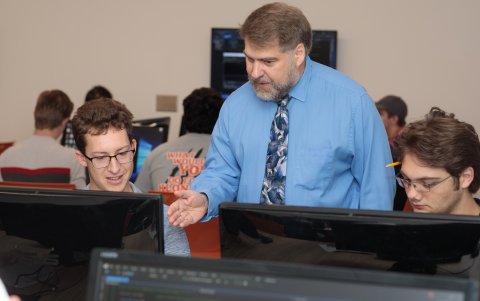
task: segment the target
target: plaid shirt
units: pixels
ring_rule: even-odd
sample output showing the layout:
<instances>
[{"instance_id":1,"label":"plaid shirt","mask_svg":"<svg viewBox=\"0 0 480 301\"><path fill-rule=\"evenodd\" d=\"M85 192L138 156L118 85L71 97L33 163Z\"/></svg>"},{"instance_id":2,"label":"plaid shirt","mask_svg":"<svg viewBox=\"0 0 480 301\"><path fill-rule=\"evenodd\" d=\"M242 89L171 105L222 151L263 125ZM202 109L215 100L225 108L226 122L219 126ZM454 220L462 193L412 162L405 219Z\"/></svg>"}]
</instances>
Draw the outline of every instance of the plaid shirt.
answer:
<instances>
[{"instance_id":1,"label":"plaid shirt","mask_svg":"<svg viewBox=\"0 0 480 301\"><path fill-rule=\"evenodd\" d=\"M72 123L69 121L66 126L62 136L61 143L63 146L71 148L76 149L76 145L73 134Z\"/></svg>"}]
</instances>

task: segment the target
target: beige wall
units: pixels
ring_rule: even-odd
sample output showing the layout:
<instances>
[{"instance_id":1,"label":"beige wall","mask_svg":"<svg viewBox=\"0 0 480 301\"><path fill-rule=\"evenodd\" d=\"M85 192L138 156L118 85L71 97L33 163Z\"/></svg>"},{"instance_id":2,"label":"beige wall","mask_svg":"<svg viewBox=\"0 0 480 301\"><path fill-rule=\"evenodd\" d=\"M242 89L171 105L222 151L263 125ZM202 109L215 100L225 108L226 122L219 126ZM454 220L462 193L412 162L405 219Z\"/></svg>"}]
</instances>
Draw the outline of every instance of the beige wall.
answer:
<instances>
[{"instance_id":1,"label":"beige wall","mask_svg":"<svg viewBox=\"0 0 480 301\"><path fill-rule=\"evenodd\" d=\"M0 0L0 141L19 140L31 134L33 127L32 111L37 96L41 90L58 88L64 90L78 106L82 103L86 91L95 84L102 84L111 89L116 99L125 102L137 118L173 116L172 137L178 133L180 113L155 112L155 94L172 94L178 96L180 102L194 88L209 85L210 47L210 27L237 27L251 10L268 1L188 0L169 1L155 0L41 0ZM410 109L409 120L417 119L427 112L430 107L436 105L453 112L480 130L480 120L476 109L480 100L477 92L480 85L480 35L478 31L480 27L480 0L311 0L293 1L288 2L300 7L308 17L314 29L336 29L339 34L338 69L351 76L367 88L373 98L377 99L388 93L398 94L407 101Z\"/></svg>"}]
</instances>

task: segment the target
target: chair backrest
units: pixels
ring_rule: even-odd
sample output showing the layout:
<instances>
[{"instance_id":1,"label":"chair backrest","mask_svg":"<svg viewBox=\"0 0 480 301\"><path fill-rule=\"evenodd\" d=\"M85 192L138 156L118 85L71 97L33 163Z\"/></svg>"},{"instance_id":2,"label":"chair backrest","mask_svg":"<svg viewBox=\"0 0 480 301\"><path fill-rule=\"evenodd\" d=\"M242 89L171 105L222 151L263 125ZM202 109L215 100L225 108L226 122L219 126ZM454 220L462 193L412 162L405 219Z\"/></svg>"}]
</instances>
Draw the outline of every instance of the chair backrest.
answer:
<instances>
[{"instance_id":1,"label":"chair backrest","mask_svg":"<svg viewBox=\"0 0 480 301\"><path fill-rule=\"evenodd\" d=\"M407 199L403 208L403 212L413 212L413 209L408 199Z\"/></svg>"},{"instance_id":2,"label":"chair backrest","mask_svg":"<svg viewBox=\"0 0 480 301\"><path fill-rule=\"evenodd\" d=\"M14 143L15 142L2 142L4 143L0 143L0 154L4 152L7 148L11 147Z\"/></svg>"},{"instance_id":3,"label":"chair backrest","mask_svg":"<svg viewBox=\"0 0 480 301\"><path fill-rule=\"evenodd\" d=\"M70 168L55 167L51 167L32 169L17 167L0 167L0 173L4 181L30 182L51 183L70 183Z\"/></svg>"},{"instance_id":4,"label":"chair backrest","mask_svg":"<svg viewBox=\"0 0 480 301\"><path fill-rule=\"evenodd\" d=\"M199 222L191 225L185 228L186 235L189 242L191 257L217 258L221 258L220 237L220 230L218 218L213 218L206 222ZM175 200L174 193L154 191L149 191L149 193L160 194L163 196L163 201L165 205L171 205Z\"/></svg>"},{"instance_id":5,"label":"chair backrest","mask_svg":"<svg viewBox=\"0 0 480 301\"><path fill-rule=\"evenodd\" d=\"M51 183L35 182L31 182L9 181L0 181L0 186L21 187L30 187L45 188L66 189L73 190L76 188L75 184L69 183Z\"/></svg>"}]
</instances>

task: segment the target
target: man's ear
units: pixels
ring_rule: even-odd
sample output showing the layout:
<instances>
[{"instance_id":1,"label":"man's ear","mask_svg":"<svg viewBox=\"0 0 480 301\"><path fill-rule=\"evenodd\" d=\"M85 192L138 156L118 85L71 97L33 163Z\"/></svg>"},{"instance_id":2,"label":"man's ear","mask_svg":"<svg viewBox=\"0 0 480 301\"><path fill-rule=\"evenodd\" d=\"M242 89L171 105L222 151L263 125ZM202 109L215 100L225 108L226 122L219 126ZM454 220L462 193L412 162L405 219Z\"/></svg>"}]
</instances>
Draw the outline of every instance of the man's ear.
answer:
<instances>
[{"instance_id":1,"label":"man's ear","mask_svg":"<svg viewBox=\"0 0 480 301\"><path fill-rule=\"evenodd\" d=\"M467 167L461 173L459 177L459 182L460 188L468 189L474 178L474 169L471 167Z\"/></svg>"},{"instance_id":2,"label":"man's ear","mask_svg":"<svg viewBox=\"0 0 480 301\"><path fill-rule=\"evenodd\" d=\"M87 167L87 163L86 160L87 160L83 154L78 150L76 150L75 153L76 159L79 163L80 164L85 167Z\"/></svg>"},{"instance_id":3,"label":"man's ear","mask_svg":"<svg viewBox=\"0 0 480 301\"><path fill-rule=\"evenodd\" d=\"M398 125L399 116L395 115L391 115L393 116L388 117L390 124L397 125Z\"/></svg>"},{"instance_id":4,"label":"man's ear","mask_svg":"<svg viewBox=\"0 0 480 301\"><path fill-rule=\"evenodd\" d=\"M306 57L306 51L305 47L303 43L299 43L295 48L294 50L294 54L296 63L296 66L299 67L303 64L304 64Z\"/></svg>"},{"instance_id":5,"label":"man's ear","mask_svg":"<svg viewBox=\"0 0 480 301\"><path fill-rule=\"evenodd\" d=\"M136 139L132 139L131 144L132 149L138 150L137 149L137 144Z\"/></svg>"}]
</instances>

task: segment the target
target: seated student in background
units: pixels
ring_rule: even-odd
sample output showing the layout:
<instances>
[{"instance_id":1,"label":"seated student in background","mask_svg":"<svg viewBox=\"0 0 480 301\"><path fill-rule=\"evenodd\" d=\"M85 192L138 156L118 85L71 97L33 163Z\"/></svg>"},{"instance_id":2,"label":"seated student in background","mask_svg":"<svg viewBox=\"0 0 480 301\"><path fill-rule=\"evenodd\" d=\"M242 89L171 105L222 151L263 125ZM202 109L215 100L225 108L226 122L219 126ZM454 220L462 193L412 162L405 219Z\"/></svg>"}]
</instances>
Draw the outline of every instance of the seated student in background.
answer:
<instances>
[{"instance_id":1,"label":"seated student in background","mask_svg":"<svg viewBox=\"0 0 480 301\"><path fill-rule=\"evenodd\" d=\"M398 161L395 151L394 139L401 133L406 123L405 119L408 111L406 103L400 97L392 95L387 95L375 103L383 122L389 142L393 160L393 162ZM403 210L407 197L404 189L403 189L397 184L396 193L394 199L394 210ZM394 167L396 175L399 172L400 166L398 165Z\"/></svg>"},{"instance_id":2,"label":"seated student in background","mask_svg":"<svg viewBox=\"0 0 480 301\"><path fill-rule=\"evenodd\" d=\"M204 169L205 157L207 153L211 135L223 102L220 93L210 88L200 88L195 90L183 100L183 105L184 109L183 124L186 134L171 142L162 144L154 149L149 155L145 161L142 169L135 183L142 191L156 190L163 192L173 192L179 190L188 190L190 184L197 175Z\"/></svg>"},{"instance_id":3,"label":"seated student in background","mask_svg":"<svg viewBox=\"0 0 480 301\"><path fill-rule=\"evenodd\" d=\"M112 99L113 97L109 90L102 86L98 85L97 85L88 91L85 98L85 102L100 98L107 98ZM73 135L71 122L69 121L66 126L63 132L61 140L61 144L66 147L72 148L76 149L75 141Z\"/></svg>"},{"instance_id":4,"label":"seated student in background","mask_svg":"<svg viewBox=\"0 0 480 301\"><path fill-rule=\"evenodd\" d=\"M7 149L0 157L0 181L42 182L53 183L74 183L78 189L85 187L85 170L75 159L75 151L64 147L59 144L57 140L62 133L73 110L73 104L69 98L63 91L57 90L43 91L39 96L34 110L35 128L33 136Z\"/></svg>"},{"instance_id":5,"label":"seated student in background","mask_svg":"<svg viewBox=\"0 0 480 301\"><path fill-rule=\"evenodd\" d=\"M74 138L77 146L76 156L81 165L87 168L90 180L87 189L120 192L142 192L129 180L133 171L133 160L136 149L136 142L132 135L132 123L133 115L124 105L117 101L110 99L98 99L86 103L78 109L72 121ZM167 214L168 207L164 205L164 228L165 254L172 255L188 256L190 253L187 238L183 229L171 226L168 221Z\"/></svg>"},{"instance_id":6,"label":"seated student in background","mask_svg":"<svg viewBox=\"0 0 480 301\"><path fill-rule=\"evenodd\" d=\"M377 108L380 114L386 130L389 142L391 148L395 148L394 139L400 134L404 127L406 123L405 119L408 111L407 106L403 99L397 96L391 95L387 95L375 103Z\"/></svg>"},{"instance_id":7,"label":"seated student in background","mask_svg":"<svg viewBox=\"0 0 480 301\"><path fill-rule=\"evenodd\" d=\"M410 204L415 212L419 212L443 214L480 215L480 200L473 197L480 186L480 144L478 135L470 124L457 120L453 114L449 114L434 106L425 119L408 124L395 141L399 157L402 163L400 173L397 177L398 183L405 188Z\"/></svg>"}]
</instances>

